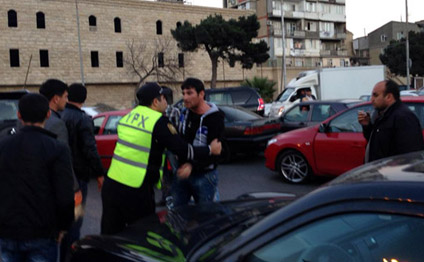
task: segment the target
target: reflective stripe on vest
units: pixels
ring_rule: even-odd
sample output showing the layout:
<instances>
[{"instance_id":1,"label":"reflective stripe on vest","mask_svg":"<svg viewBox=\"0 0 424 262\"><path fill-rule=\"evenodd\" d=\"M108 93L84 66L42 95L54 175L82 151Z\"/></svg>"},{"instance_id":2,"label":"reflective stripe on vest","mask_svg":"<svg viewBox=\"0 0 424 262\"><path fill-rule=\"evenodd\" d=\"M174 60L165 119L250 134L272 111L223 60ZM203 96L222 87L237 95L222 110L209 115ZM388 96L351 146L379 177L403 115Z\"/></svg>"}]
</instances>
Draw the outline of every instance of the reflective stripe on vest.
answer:
<instances>
[{"instance_id":1,"label":"reflective stripe on vest","mask_svg":"<svg viewBox=\"0 0 424 262\"><path fill-rule=\"evenodd\" d=\"M156 123L162 115L161 113L144 106L137 106L128 114L121 118L118 124L118 140L114 151L114 155L108 173L108 177L122 184L135 188L139 188L143 183L145 177L149 159L152 141L152 133ZM163 157L160 170L160 179L157 185L159 189L161 187L160 180L162 179Z\"/></svg>"}]
</instances>

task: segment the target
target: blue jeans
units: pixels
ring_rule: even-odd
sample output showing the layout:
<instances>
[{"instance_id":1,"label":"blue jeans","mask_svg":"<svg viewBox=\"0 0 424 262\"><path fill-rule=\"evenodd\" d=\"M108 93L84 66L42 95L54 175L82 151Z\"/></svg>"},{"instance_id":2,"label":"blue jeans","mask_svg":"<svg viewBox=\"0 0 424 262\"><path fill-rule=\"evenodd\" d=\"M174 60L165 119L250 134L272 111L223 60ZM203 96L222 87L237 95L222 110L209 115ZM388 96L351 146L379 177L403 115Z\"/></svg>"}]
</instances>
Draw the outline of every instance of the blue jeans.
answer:
<instances>
[{"instance_id":1,"label":"blue jeans","mask_svg":"<svg viewBox=\"0 0 424 262\"><path fill-rule=\"evenodd\" d=\"M0 261L5 262L56 262L57 258L58 248L57 242L52 239L42 239L26 240L22 240L0 239Z\"/></svg>"},{"instance_id":2,"label":"blue jeans","mask_svg":"<svg viewBox=\"0 0 424 262\"><path fill-rule=\"evenodd\" d=\"M188 204L192 195L197 205L198 203L210 202L214 201L217 191L218 177L217 170L213 170L206 173L200 174L191 174L188 179L181 179L175 178L173 181L172 188L171 188L174 206L178 206Z\"/></svg>"}]
</instances>

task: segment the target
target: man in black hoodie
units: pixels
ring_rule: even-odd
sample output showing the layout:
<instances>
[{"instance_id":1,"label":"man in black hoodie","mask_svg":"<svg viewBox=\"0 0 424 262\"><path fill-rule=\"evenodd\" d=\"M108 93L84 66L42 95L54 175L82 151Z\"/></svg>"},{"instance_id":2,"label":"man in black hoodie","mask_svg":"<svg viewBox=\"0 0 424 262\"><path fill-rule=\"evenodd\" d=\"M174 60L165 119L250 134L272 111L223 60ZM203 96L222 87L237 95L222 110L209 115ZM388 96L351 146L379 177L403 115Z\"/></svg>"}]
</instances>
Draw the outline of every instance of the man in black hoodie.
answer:
<instances>
[{"instance_id":1,"label":"man in black hoodie","mask_svg":"<svg viewBox=\"0 0 424 262\"><path fill-rule=\"evenodd\" d=\"M57 255L57 241L62 232L69 228L74 218L74 197L72 171L69 149L64 144L57 141L55 135L43 128L45 121L50 115L49 105L46 98L38 94L27 94L20 99L18 116L24 125L16 135L5 137L0 142L0 261L32 261L36 259L43 261L56 261Z\"/></svg>"}]
</instances>

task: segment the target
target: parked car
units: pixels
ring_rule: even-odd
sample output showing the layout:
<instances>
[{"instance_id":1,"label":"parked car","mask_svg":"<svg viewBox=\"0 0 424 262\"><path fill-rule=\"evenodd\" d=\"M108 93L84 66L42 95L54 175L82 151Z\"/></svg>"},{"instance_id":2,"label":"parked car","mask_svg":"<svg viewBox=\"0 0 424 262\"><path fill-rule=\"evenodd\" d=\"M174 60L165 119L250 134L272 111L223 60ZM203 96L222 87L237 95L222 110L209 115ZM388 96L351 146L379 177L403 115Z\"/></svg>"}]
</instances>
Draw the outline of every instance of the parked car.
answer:
<instances>
[{"instance_id":1,"label":"parked car","mask_svg":"<svg viewBox=\"0 0 424 262\"><path fill-rule=\"evenodd\" d=\"M94 106L84 106L81 108L85 113L91 117L92 117L98 114L109 111L114 111L117 109L115 108L110 106L102 103L99 103Z\"/></svg>"},{"instance_id":2,"label":"parked car","mask_svg":"<svg viewBox=\"0 0 424 262\"><path fill-rule=\"evenodd\" d=\"M336 113L347 109L361 102L360 100L353 100L342 99L338 100L319 100L304 102L297 104L292 107L280 117L282 124L281 132L285 132L304 127L308 126L312 126L318 124Z\"/></svg>"},{"instance_id":3,"label":"parked car","mask_svg":"<svg viewBox=\"0 0 424 262\"><path fill-rule=\"evenodd\" d=\"M13 131L17 127L18 123L18 118L17 116L19 99L25 94L30 93L26 90L22 90L23 91L0 92L0 137L4 136Z\"/></svg>"},{"instance_id":4,"label":"parked car","mask_svg":"<svg viewBox=\"0 0 424 262\"><path fill-rule=\"evenodd\" d=\"M339 262L374 261L388 262L401 261L421 261L424 256L422 245L424 238L424 219L423 215L424 197L421 190L424 186L424 152L415 153L381 160L363 166L335 179L322 187L295 201L288 197L250 198L181 207L141 220L115 235L97 235L87 236L73 244L70 262L101 261L125 262L130 261L182 261L261 262L292 261L296 262L313 261Z\"/></svg>"},{"instance_id":5,"label":"parked car","mask_svg":"<svg viewBox=\"0 0 424 262\"><path fill-rule=\"evenodd\" d=\"M415 90L404 90L400 91L400 96L419 96L419 92Z\"/></svg>"},{"instance_id":6,"label":"parked car","mask_svg":"<svg viewBox=\"0 0 424 262\"><path fill-rule=\"evenodd\" d=\"M369 112L373 109L370 102L355 106L332 117L324 121L319 125L300 129L284 133L277 136L270 140L265 151L266 165L269 169L278 171L286 182L295 183L300 183L308 181L311 176L337 176L345 172L362 164L365 155L366 141L362 133L362 127L357 120L357 111L362 110ZM423 127L424 125L424 99L421 97L403 97L402 99L408 106L418 117Z\"/></svg>"},{"instance_id":7,"label":"parked car","mask_svg":"<svg viewBox=\"0 0 424 262\"><path fill-rule=\"evenodd\" d=\"M265 105L263 100L255 89L248 87L242 86L240 87L218 88L205 90L205 100L216 104L217 105L221 105L238 106L243 107L264 117L265 109ZM173 105L181 110L184 107L183 100L181 99Z\"/></svg>"},{"instance_id":8,"label":"parked car","mask_svg":"<svg viewBox=\"0 0 424 262\"><path fill-rule=\"evenodd\" d=\"M280 130L281 125L278 119L272 119L264 118L244 108L235 106L218 106L225 114L225 139L222 141L223 147L222 157L224 161L229 161L234 154L245 152L253 153L262 152L265 148L268 140L275 136ZM130 108L126 110L105 112L94 116L93 120L95 128L95 137L99 154L101 158L104 167L108 170L117 140L117 125L119 120L125 115L130 112Z\"/></svg>"},{"instance_id":9,"label":"parked car","mask_svg":"<svg viewBox=\"0 0 424 262\"><path fill-rule=\"evenodd\" d=\"M371 97L371 95L361 95L359 98L359 100L366 101L370 101Z\"/></svg>"}]
</instances>

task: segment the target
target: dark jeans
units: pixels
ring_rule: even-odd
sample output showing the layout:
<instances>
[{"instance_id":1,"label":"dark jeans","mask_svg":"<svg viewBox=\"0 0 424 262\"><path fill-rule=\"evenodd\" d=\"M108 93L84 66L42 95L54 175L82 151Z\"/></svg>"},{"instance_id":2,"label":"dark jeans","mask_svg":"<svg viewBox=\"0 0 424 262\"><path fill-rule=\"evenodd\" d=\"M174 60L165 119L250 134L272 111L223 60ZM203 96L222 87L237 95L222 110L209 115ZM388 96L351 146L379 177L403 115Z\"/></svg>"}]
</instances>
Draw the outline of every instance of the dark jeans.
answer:
<instances>
[{"instance_id":1,"label":"dark jeans","mask_svg":"<svg viewBox=\"0 0 424 262\"><path fill-rule=\"evenodd\" d=\"M5 262L56 262L57 258L57 253L58 247L56 241L52 239L42 239L24 240L20 240L0 239L0 261Z\"/></svg>"},{"instance_id":2,"label":"dark jeans","mask_svg":"<svg viewBox=\"0 0 424 262\"><path fill-rule=\"evenodd\" d=\"M83 216L81 216L78 220L74 221L71 226L71 227L65 235L61 242L60 247L60 262L64 262L73 242L74 242L80 239L80 230L82 226L83 222ZM85 209L86 199L87 201L88 186L88 182L82 180L78 180L78 181L82 196L82 201L81 206L82 204L83 209Z\"/></svg>"},{"instance_id":3,"label":"dark jeans","mask_svg":"<svg viewBox=\"0 0 424 262\"><path fill-rule=\"evenodd\" d=\"M215 199L217 192L218 177L217 170L213 170L203 174L193 174L187 179L179 179L177 178L173 180L172 189L173 204L176 206L184 205L189 203L189 202L192 195L197 205L198 203L211 202Z\"/></svg>"}]
</instances>

